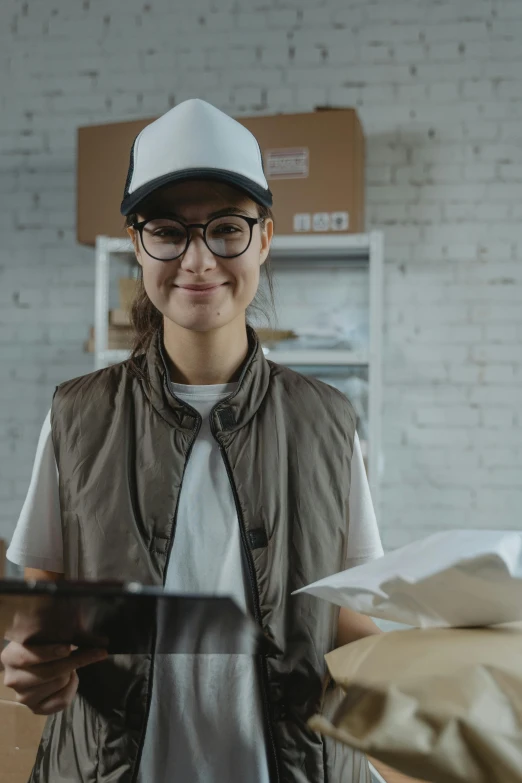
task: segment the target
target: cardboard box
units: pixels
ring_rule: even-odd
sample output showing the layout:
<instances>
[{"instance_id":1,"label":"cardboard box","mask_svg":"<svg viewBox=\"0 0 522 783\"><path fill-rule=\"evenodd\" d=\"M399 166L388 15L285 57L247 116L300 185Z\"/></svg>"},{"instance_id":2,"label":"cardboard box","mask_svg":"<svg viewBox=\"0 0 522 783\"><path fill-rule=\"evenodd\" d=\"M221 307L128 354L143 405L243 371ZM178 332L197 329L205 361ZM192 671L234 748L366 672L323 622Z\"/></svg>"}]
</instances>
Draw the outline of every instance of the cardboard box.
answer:
<instances>
[{"instance_id":1,"label":"cardboard box","mask_svg":"<svg viewBox=\"0 0 522 783\"><path fill-rule=\"evenodd\" d=\"M386 782L387 783L427 783L417 778L412 778L403 774L380 762L370 757L369 760L373 766Z\"/></svg>"},{"instance_id":2,"label":"cardboard box","mask_svg":"<svg viewBox=\"0 0 522 783\"><path fill-rule=\"evenodd\" d=\"M359 233L365 230L364 209L365 194L364 187L365 143L361 125L355 109L327 109L308 113L246 118L238 118L258 139L262 151L266 177L274 196L275 229L278 234L309 233Z\"/></svg>"},{"instance_id":3,"label":"cardboard box","mask_svg":"<svg viewBox=\"0 0 522 783\"><path fill-rule=\"evenodd\" d=\"M128 309L124 309L120 308L120 309L111 310L109 313L109 325L116 327L130 327L130 318L129 314Z\"/></svg>"},{"instance_id":4,"label":"cardboard box","mask_svg":"<svg viewBox=\"0 0 522 783\"><path fill-rule=\"evenodd\" d=\"M77 239L79 243L94 245L96 236L101 235L123 238L127 238L124 220L120 213L120 209L129 163L130 151L135 138L144 127L156 118L152 117L144 120L82 127L78 129L77 149Z\"/></svg>"},{"instance_id":5,"label":"cardboard box","mask_svg":"<svg viewBox=\"0 0 522 783\"><path fill-rule=\"evenodd\" d=\"M237 118L258 138L263 155L266 176L274 196L274 213L277 234L346 232L355 233L364 232L364 136L356 111L352 109L322 109L311 113ZM143 120L85 127L78 129L77 190L77 238L80 243L94 245L96 235L125 236L124 221L119 211L128 169L130 151L135 138L141 130L156 118L148 118Z\"/></svg>"},{"instance_id":6,"label":"cardboard box","mask_svg":"<svg viewBox=\"0 0 522 783\"><path fill-rule=\"evenodd\" d=\"M36 716L28 708L15 702L15 692L3 685L3 677L0 669L0 725L3 729L0 733L0 783L27 783L36 755L41 736L46 720L45 716ZM375 760L371 759L374 766L383 776L387 783L416 783Z\"/></svg>"},{"instance_id":7,"label":"cardboard box","mask_svg":"<svg viewBox=\"0 0 522 783\"><path fill-rule=\"evenodd\" d=\"M40 740L46 720L44 716L36 716L26 707L16 702L14 692L3 684L3 675L0 671L0 783L27 783L33 766Z\"/></svg>"},{"instance_id":8,"label":"cardboard box","mask_svg":"<svg viewBox=\"0 0 522 783\"><path fill-rule=\"evenodd\" d=\"M114 327L110 326L108 336L108 346L109 350L129 350L132 348L135 334L133 329L126 327ZM95 347L95 331L93 327L91 327L88 341L85 344L85 352L94 353Z\"/></svg>"},{"instance_id":9,"label":"cardboard box","mask_svg":"<svg viewBox=\"0 0 522 783\"><path fill-rule=\"evenodd\" d=\"M136 293L138 281L133 278L120 278L118 282L119 286L119 295L120 309L129 313L131 309Z\"/></svg>"}]
</instances>

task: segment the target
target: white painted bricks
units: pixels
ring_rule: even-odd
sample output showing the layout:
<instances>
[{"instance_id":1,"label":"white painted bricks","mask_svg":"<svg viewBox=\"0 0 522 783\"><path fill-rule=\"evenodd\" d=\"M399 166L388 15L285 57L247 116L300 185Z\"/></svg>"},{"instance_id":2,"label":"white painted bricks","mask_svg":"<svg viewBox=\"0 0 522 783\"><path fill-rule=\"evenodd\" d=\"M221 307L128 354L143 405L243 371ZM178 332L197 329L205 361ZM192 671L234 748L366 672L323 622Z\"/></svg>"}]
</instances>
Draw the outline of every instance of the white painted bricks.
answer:
<instances>
[{"instance_id":1,"label":"white painted bricks","mask_svg":"<svg viewBox=\"0 0 522 783\"><path fill-rule=\"evenodd\" d=\"M75 246L75 130L78 125L151 116L190 96L199 96L234 114L306 111L319 104L357 106L367 132L368 223L385 231L387 265L385 277L384 484L381 526L386 547L395 546L447 526L516 526L522 501L522 260L522 4L517 0L374 1L252 0L192 0L190 6L165 0L47 0L25 4L5 0L0 7L0 232L0 402L0 535L10 536L24 496L39 429L57 382L90 370L92 360L81 351L92 317L93 263L91 250ZM337 300L336 279L326 274L320 290L321 302L328 301L328 284ZM292 312L310 298L296 280Z\"/></svg>"}]
</instances>

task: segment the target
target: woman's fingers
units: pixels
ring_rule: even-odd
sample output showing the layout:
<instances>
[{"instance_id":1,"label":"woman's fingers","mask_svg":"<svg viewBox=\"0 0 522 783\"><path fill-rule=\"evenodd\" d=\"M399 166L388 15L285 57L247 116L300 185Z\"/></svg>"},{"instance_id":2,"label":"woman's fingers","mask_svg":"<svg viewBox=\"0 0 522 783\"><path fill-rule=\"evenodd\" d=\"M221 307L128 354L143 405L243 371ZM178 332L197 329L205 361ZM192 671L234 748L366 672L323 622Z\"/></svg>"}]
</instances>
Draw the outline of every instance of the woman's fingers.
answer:
<instances>
[{"instance_id":1,"label":"woman's fingers","mask_svg":"<svg viewBox=\"0 0 522 783\"><path fill-rule=\"evenodd\" d=\"M78 676L76 672L73 672L68 683L60 690L44 699L35 706L31 708L35 714L44 715L49 715L54 714L63 710L71 703L76 693L78 685Z\"/></svg>"},{"instance_id":2,"label":"woman's fingers","mask_svg":"<svg viewBox=\"0 0 522 783\"><path fill-rule=\"evenodd\" d=\"M37 686L34 685L26 687L21 683L17 685L16 692L16 698L17 702L33 709L43 701L58 693L68 686L74 673L69 673L55 679Z\"/></svg>"},{"instance_id":3,"label":"woman's fingers","mask_svg":"<svg viewBox=\"0 0 522 783\"><path fill-rule=\"evenodd\" d=\"M2 663L5 668L11 667L16 668L26 668L31 666L64 658L69 656L71 649L71 645L54 645L26 646L16 642L10 642L3 651L0 657Z\"/></svg>"},{"instance_id":4,"label":"woman's fingers","mask_svg":"<svg viewBox=\"0 0 522 783\"><path fill-rule=\"evenodd\" d=\"M70 653L70 649L64 657L56 658L57 652L51 653L46 649L42 655L41 648L37 651L32 647L13 650L11 656L6 656L3 662L5 667L4 685L16 689L34 687L71 673L77 669L95 662L100 661L107 657L107 652L103 650L89 649L77 650Z\"/></svg>"},{"instance_id":5,"label":"woman's fingers","mask_svg":"<svg viewBox=\"0 0 522 783\"><path fill-rule=\"evenodd\" d=\"M70 684L78 682L77 669L102 660L108 656L106 650L90 649L75 649L69 645L25 646L12 642L3 650L2 661L5 668L4 684L15 690L19 702L29 707L34 711L42 707L46 710L59 703L64 704L64 699L71 697L77 690Z\"/></svg>"},{"instance_id":6,"label":"woman's fingers","mask_svg":"<svg viewBox=\"0 0 522 783\"><path fill-rule=\"evenodd\" d=\"M23 646L12 641L2 652L2 662L5 668L4 683L7 687L13 688L17 694L17 701L27 706L35 713L46 715L62 710L71 702L77 690L78 680L77 669L107 658L107 651L98 649L77 649L70 645Z\"/></svg>"},{"instance_id":7,"label":"woman's fingers","mask_svg":"<svg viewBox=\"0 0 522 783\"><path fill-rule=\"evenodd\" d=\"M28 671L37 679L41 681L48 681L77 670L77 669L102 660L108 656L106 650L92 649L79 649L72 652L66 657L53 661L37 664L29 667Z\"/></svg>"}]
</instances>

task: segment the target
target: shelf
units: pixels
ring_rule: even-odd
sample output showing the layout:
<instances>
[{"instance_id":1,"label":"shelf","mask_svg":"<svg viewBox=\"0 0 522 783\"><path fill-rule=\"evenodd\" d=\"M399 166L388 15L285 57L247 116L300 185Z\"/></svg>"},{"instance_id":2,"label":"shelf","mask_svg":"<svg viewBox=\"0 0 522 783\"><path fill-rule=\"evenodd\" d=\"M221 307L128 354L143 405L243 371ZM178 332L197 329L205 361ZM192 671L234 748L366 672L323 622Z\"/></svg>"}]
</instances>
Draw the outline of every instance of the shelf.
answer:
<instances>
[{"instance_id":1,"label":"shelf","mask_svg":"<svg viewBox=\"0 0 522 783\"><path fill-rule=\"evenodd\" d=\"M114 364L119 363L125 361L129 358L131 352L129 350L119 349L111 349L104 351L99 354L101 361L110 364Z\"/></svg>"},{"instance_id":2,"label":"shelf","mask_svg":"<svg viewBox=\"0 0 522 783\"><path fill-rule=\"evenodd\" d=\"M370 237L366 234L341 234L337 235L327 234L298 235L275 235L271 246L271 255L275 257L293 256L297 254L303 257L310 256L315 257L319 256L330 258L339 257L344 258L354 256L368 258L370 249Z\"/></svg>"},{"instance_id":3,"label":"shelf","mask_svg":"<svg viewBox=\"0 0 522 783\"><path fill-rule=\"evenodd\" d=\"M314 287L318 271L335 270L332 280L333 285L350 286L349 278L353 270L362 270L366 273L369 295L369 344L359 351L313 350L299 350L294 346L281 350L268 350L266 356L271 361L292 367L303 372L312 372L320 377L359 374L358 367L368 372L368 473L375 509L379 517L379 489L382 466L381 448L382 388L383 238L381 231L371 231L365 234L322 233L308 234L276 235L272 243L271 258L275 276L280 275L282 279L290 271L297 271L299 282ZM95 325L98 349L108 344L108 325L110 273L111 262L123 263L125 271L121 274L134 276L137 266L133 244L123 233L119 238L102 236L97 237L95 253L96 267ZM100 350L94 354L95 369L127 360L130 354L129 350Z\"/></svg>"},{"instance_id":4,"label":"shelf","mask_svg":"<svg viewBox=\"0 0 522 783\"><path fill-rule=\"evenodd\" d=\"M311 235L283 235L274 237L271 248L271 258L273 262L283 261L287 267L296 263L303 264L344 266L355 263L365 265L369 263L371 236L367 234ZM124 262L135 261L133 245L130 240L121 238L98 237L100 250L114 255Z\"/></svg>"},{"instance_id":5,"label":"shelf","mask_svg":"<svg viewBox=\"0 0 522 783\"><path fill-rule=\"evenodd\" d=\"M264 352L268 360L281 364L292 366L314 365L319 366L368 366L368 356L349 351L323 350L301 351L268 351L265 347ZM112 364L122 362L129 358L130 351L113 349L105 351L100 355L102 360Z\"/></svg>"},{"instance_id":6,"label":"shelf","mask_svg":"<svg viewBox=\"0 0 522 783\"><path fill-rule=\"evenodd\" d=\"M283 255L297 253L305 254L314 253L319 253L327 255L342 255L347 253L354 253L369 252L371 238L369 234L296 234L294 235L275 235L272 244L272 251L278 255ZM131 239L106 237L101 237L106 250L112 253L133 253L133 247Z\"/></svg>"},{"instance_id":7,"label":"shelf","mask_svg":"<svg viewBox=\"0 0 522 783\"><path fill-rule=\"evenodd\" d=\"M98 237L98 241L105 251L116 254L134 254L134 249L130 239L123 239L113 238L102 236L104 237Z\"/></svg>"},{"instance_id":8,"label":"shelf","mask_svg":"<svg viewBox=\"0 0 522 783\"><path fill-rule=\"evenodd\" d=\"M310 269L323 269L369 268L371 249L371 236L366 234L314 235L298 235L289 235L275 236L271 246L270 259L274 268L279 270Z\"/></svg>"},{"instance_id":9,"label":"shelf","mask_svg":"<svg viewBox=\"0 0 522 783\"><path fill-rule=\"evenodd\" d=\"M329 366L362 366L368 365L368 357L366 354L343 350L288 350L284 351L272 350L267 350L265 347L264 352L267 359L274 362L290 366L302 366L306 365Z\"/></svg>"}]
</instances>

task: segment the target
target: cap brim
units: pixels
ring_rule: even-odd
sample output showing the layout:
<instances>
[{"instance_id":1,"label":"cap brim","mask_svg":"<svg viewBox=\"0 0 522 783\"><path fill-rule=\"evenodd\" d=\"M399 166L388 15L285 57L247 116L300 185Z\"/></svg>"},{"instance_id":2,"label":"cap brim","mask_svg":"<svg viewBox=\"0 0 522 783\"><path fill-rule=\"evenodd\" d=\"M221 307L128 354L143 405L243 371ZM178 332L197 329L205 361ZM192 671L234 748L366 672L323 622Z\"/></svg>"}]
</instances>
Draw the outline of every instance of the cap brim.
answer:
<instances>
[{"instance_id":1,"label":"cap brim","mask_svg":"<svg viewBox=\"0 0 522 783\"><path fill-rule=\"evenodd\" d=\"M200 168L198 169L190 169L167 174L148 182L132 193L126 195L121 204L121 214L126 216L137 210L138 205L158 189L172 183L194 180L210 180L222 182L233 186L247 193L255 202L267 207L272 207L273 199L271 191L262 187L248 178L241 175L224 170L208 168Z\"/></svg>"}]
</instances>

